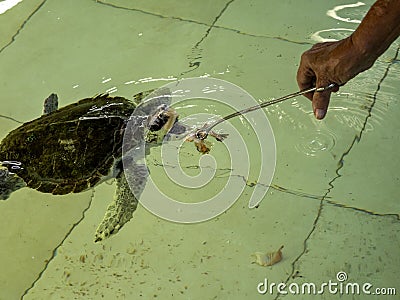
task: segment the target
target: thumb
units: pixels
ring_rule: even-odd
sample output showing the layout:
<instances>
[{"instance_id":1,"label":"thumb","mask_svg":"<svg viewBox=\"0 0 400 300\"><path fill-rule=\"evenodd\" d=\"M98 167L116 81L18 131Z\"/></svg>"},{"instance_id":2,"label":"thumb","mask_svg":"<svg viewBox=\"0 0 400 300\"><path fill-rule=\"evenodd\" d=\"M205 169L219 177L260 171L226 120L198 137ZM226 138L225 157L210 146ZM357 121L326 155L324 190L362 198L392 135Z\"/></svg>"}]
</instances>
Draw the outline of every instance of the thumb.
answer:
<instances>
[{"instance_id":1,"label":"thumb","mask_svg":"<svg viewBox=\"0 0 400 300\"><path fill-rule=\"evenodd\" d=\"M317 119L323 119L326 115L332 91L331 89L327 89L327 90L319 92L318 91L314 92L312 102L313 110L314 114ZM330 84L328 81L324 80L317 80L316 85L317 88L324 87L328 86Z\"/></svg>"}]
</instances>

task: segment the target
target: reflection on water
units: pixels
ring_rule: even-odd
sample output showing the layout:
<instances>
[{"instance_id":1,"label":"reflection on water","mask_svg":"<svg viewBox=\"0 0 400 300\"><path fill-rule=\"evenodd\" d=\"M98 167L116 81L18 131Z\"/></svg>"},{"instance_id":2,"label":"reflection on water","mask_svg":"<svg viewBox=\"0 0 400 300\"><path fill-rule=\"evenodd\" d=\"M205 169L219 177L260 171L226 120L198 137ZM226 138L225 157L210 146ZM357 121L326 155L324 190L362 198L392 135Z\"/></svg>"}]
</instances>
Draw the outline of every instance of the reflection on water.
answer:
<instances>
[{"instance_id":1,"label":"reflection on water","mask_svg":"<svg viewBox=\"0 0 400 300\"><path fill-rule=\"evenodd\" d=\"M269 118L278 120L279 128L275 127L275 135L282 128L296 132L294 144L294 148L298 151L308 156L318 156L319 153L328 152L334 148L337 143L338 138L345 132L349 132L349 129L356 134L362 130L369 132L380 126L388 111L388 107L393 100L393 94L389 92L384 92L389 88L385 85L385 91L381 91L379 95L379 99L375 102L375 90L370 87L379 82L379 74L383 74L385 64L377 63L373 74L369 73L358 77L365 80L358 80L356 85L351 81L338 92L332 95L327 117L324 121L316 121L314 118L310 101L303 97L299 97L295 99L290 103L282 103L265 108ZM366 118L371 112L371 117L366 123ZM333 130L329 127L336 128Z\"/></svg>"},{"instance_id":2,"label":"reflection on water","mask_svg":"<svg viewBox=\"0 0 400 300\"><path fill-rule=\"evenodd\" d=\"M308 113L307 109L303 103L300 104L297 100L293 100L292 106L299 110L299 111L294 112L287 107L288 104L283 103L270 106L265 108L265 110L270 118L277 118L280 124L289 126L289 128L294 129L303 129L307 127L303 121L303 119L298 117L303 113ZM307 102L304 97L304 102ZM311 103L306 103L309 105ZM311 114L311 109L310 112Z\"/></svg>"},{"instance_id":3,"label":"reflection on water","mask_svg":"<svg viewBox=\"0 0 400 300\"><path fill-rule=\"evenodd\" d=\"M151 82L159 82L172 81L177 80L177 78L171 75L170 75L166 77L156 78L151 77L143 78L136 80L130 80L124 83L125 84L127 85L132 84L139 84Z\"/></svg>"},{"instance_id":4,"label":"reflection on water","mask_svg":"<svg viewBox=\"0 0 400 300\"><path fill-rule=\"evenodd\" d=\"M177 78L171 75L167 75L169 76L155 78L151 77L141 78L134 80L129 80L124 82L124 85L127 86L134 84L136 85L149 83L156 82L160 82L159 86L160 85L161 85L165 82L177 80ZM106 93L110 94L115 93L120 90L123 90L124 86L118 85L111 83L112 79L112 78L108 77L104 77L100 80L102 84L111 84L111 87L106 88L105 93ZM75 85L74 88L78 86L80 85Z\"/></svg>"},{"instance_id":5,"label":"reflection on water","mask_svg":"<svg viewBox=\"0 0 400 300\"><path fill-rule=\"evenodd\" d=\"M372 104L374 97L372 93L363 92L359 92L355 93L347 92L341 93L339 92L335 98L334 105L329 109L334 111L334 118L339 122L347 127L352 128L356 131L360 131L363 127L365 122L366 115L368 115L368 111ZM365 130L369 131L373 130L374 126L379 124L380 116L377 116L365 125Z\"/></svg>"},{"instance_id":6,"label":"reflection on water","mask_svg":"<svg viewBox=\"0 0 400 300\"><path fill-rule=\"evenodd\" d=\"M291 104L287 103L283 103L272 106L265 109L271 119L276 118L280 125L297 133L297 140L294 147L298 151L308 156L317 156L319 153L328 151L334 148L337 143L337 139L341 134L340 131L347 132L351 128L357 134L363 127L366 132L371 131L380 126L387 113L390 102L394 101L392 93L380 92L379 101L374 101L374 90L369 87L369 81L365 81L365 85L356 86L350 83L344 87L337 93L332 95L331 101L326 120L321 122L314 120L310 102L303 97L296 98ZM330 130L327 124L331 124L335 125L335 131ZM372 117L365 123L366 118L370 112ZM339 131L339 123L343 128ZM367 90L371 92L365 92L361 90ZM379 82L377 77L375 82ZM334 118L335 122L331 123Z\"/></svg>"}]
</instances>

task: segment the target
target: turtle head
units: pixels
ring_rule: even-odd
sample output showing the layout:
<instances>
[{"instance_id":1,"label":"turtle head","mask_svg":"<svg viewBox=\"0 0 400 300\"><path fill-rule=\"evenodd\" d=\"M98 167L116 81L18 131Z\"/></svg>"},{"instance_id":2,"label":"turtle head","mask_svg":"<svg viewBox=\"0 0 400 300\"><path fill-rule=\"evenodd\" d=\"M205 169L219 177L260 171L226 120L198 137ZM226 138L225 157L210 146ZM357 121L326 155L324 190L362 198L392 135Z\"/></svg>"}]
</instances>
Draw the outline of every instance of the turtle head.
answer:
<instances>
[{"instance_id":1,"label":"turtle head","mask_svg":"<svg viewBox=\"0 0 400 300\"><path fill-rule=\"evenodd\" d=\"M159 105L154 113L148 117L148 121L147 126L149 130L153 132L161 130L161 129L170 130L178 118L178 115L174 109L165 104L160 104L162 105Z\"/></svg>"},{"instance_id":2,"label":"turtle head","mask_svg":"<svg viewBox=\"0 0 400 300\"><path fill-rule=\"evenodd\" d=\"M159 105L154 113L148 117L147 124L147 128L149 132L146 137L146 142L151 142L155 141L160 142L166 137L169 139L173 136L179 136L185 133L188 129L187 127L178 121L178 113L174 109L169 106L165 104Z\"/></svg>"},{"instance_id":3,"label":"turtle head","mask_svg":"<svg viewBox=\"0 0 400 300\"><path fill-rule=\"evenodd\" d=\"M0 164L0 200L7 200L11 193L25 186L27 186L26 185L22 178L17 175L17 174L10 172L8 168L7 167Z\"/></svg>"}]
</instances>

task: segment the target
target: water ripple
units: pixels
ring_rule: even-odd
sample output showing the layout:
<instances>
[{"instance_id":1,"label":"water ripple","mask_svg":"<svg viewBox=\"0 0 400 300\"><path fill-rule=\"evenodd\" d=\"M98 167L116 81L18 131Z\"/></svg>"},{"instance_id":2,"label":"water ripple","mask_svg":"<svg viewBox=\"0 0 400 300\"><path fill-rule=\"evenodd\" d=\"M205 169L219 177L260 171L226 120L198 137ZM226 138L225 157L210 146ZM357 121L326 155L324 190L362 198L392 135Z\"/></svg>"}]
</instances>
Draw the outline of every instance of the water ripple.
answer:
<instances>
[{"instance_id":1,"label":"water ripple","mask_svg":"<svg viewBox=\"0 0 400 300\"><path fill-rule=\"evenodd\" d=\"M314 132L310 132L306 134L301 137L299 142L295 145L295 149L300 152L308 156L316 156L323 152L327 152L331 150L335 146L337 138L335 134L327 130L317 130Z\"/></svg>"}]
</instances>

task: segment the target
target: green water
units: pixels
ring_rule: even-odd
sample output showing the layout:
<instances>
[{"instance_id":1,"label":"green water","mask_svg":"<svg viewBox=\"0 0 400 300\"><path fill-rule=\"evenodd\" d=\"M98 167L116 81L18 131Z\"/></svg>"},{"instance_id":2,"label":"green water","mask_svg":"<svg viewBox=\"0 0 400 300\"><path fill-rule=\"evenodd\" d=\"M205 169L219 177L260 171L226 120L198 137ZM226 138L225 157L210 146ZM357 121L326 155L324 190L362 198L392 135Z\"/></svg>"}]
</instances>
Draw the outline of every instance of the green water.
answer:
<instances>
[{"instance_id":1,"label":"green water","mask_svg":"<svg viewBox=\"0 0 400 300\"><path fill-rule=\"evenodd\" d=\"M244 152L237 152L235 137L225 144L215 144L210 153L215 159L202 158L191 143L181 147L181 168L191 177L199 174L199 164L214 172L214 179L201 191L179 187L169 179L161 165L157 148L147 160L149 169L166 193L180 201L200 201L220 193L226 198L237 197L235 204L224 213L209 221L195 224L180 224L163 220L140 206L132 219L118 234L99 244L93 244L94 233L114 193L116 183L111 180L81 194L61 196L48 195L26 188L17 191L6 201L0 203L0 266L0 299L310 299L366 299L365 295L342 295L326 292L316 296L300 295L259 294L256 287L267 278L269 282L291 284L337 282L337 272L346 272L348 278L344 283L372 284L371 293L377 288L395 288L399 294L400 245L399 162L398 154L400 118L399 93L400 64L396 52L400 44L396 41L371 69L351 81L332 97L330 109L325 120L317 121L312 117L310 101L300 97L264 109L275 135L276 165L272 182L258 176L263 157L260 148L263 129L258 126L252 130L246 121L237 119L231 123L244 139L250 159L249 165L241 165ZM130 98L137 92L161 86L176 79L200 76L219 78L236 84L259 100L271 99L297 91L295 76L300 55L320 38L339 40L358 25L348 20L360 20L372 2L336 10L336 19L326 13L339 5L357 3L338 1L264 1L260 0L176 1L97 1L25 0L0 15L0 139L23 122L39 117L44 100L52 91L57 93L63 106L89 96L105 92ZM277 250L283 244L283 261L268 268L252 263L251 253ZM203 102L203 106L176 109L183 115L197 112L231 113L230 109ZM258 208L248 209L248 203L255 187L264 187L265 195ZM239 196L224 188L228 179L244 191ZM368 299L398 299L398 296L369 295Z\"/></svg>"}]
</instances>

